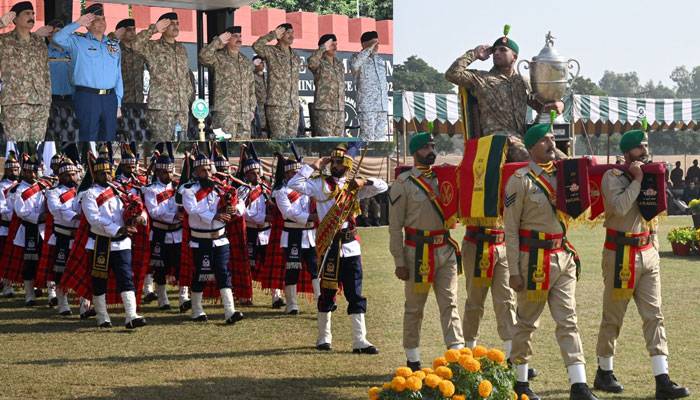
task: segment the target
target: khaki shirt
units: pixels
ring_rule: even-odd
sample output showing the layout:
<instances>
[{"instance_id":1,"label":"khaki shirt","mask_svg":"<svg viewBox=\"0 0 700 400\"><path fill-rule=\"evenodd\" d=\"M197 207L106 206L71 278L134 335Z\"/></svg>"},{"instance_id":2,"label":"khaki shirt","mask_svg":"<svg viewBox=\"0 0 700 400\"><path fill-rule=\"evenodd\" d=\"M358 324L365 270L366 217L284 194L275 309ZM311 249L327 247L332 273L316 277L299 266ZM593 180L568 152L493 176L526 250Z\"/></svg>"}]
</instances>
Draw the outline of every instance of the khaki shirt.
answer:
<instances>
[{"instance_id":1,"label":"khaki shirt","mask_svg":"<svg viewBox=\"0 0 700 400\"><path fill-rule=\"evenodd\" d=\"M390 251L394 259L395 266L413 268L412 260L407 260L404 242L404 235L403 228L408 227L420 230L445 230L443 219L432 204L428 196L410 178L411 176L418 177L423 173L414 167L409 171L402 172L391 186L389 194L390 205L389 216ZM439 194L438 182L437 177L424 179L430 183L434 193Z\"/></svg>"},{"instance_id":2,"label":"khaki shirt","mask_svg":"<svg viewBox=\"0 0 700 400\"><path fill-rule=\"evenodd\" d=\"M314 104L314 108L318 110L344 111L345 107L345 81L344 77L345 73L343 63L335 56L331 62L324 55L325 51L323 47L316 50L308 59L308 66L314 76L315 89Z\"/></svg>"},{"instance_id":3,"label":"khaki shirt","mask_svg":"<svg viewBox=\"0 0 700 400\"><path fill-rule=\"evenodd\" d=\"M2 80L2 89L0 93L0 105L30 104L37 105L49 105L51 101L51 84L48 63L48 48L43 38L31 32L28 40L22 40L17 32L13 31L0 35L0 73Z\"/></svg>"},{"instance_id":4,"label":"khaki shirt","mask_svg":"<svg viewBox=\"0 0 700 400\"><path fill-rule=\"evenodd\" d=\"M476 60L476 54L474 50L469 50L452 64L445 74L447 80L469 90L478 100L480 124L484 133L489 134L500 132L520 136L524 135L526 128L526 117L529 85L520 75L514 72L509 76L499 73L495 68L490 71L483 71L468 69L469 65Z\"/></svg>"},{"instance_id":5,"label":"khaki shirt","mask_svg":"<svg viewBox=\"0 0 700 400\"><path fill-rule=\"evenodd\" d=\"M122 103L143 103L144 99L144 86L143 82L144 74L144 68L146 64L146 60L143 56L124 44L120 44L122 53L121 66L124 93L122 99Z\"/></svg>"},{"instance_id":6,"label":"khaki shirt","mask_svg":"<svg viewBox=\"0 0 700 400\"><path fill-rule=\"evenodd\" d=\"M231 116L235 122L249 123L256 108L255 82L253 76L253 65L250 60L240 53L230 53L224 46L223 42L217 37L203 49L199 52L199 60L203 65L214 68L215 73L216 87L213 111L225 112Z\"/></svg>"},{"instance_id":7,"label":"khaki shirt","mask_svg":"<svg viewBox=\"0 0 700 400\"><path fill-rule=\"evenodd\" d=\"M622 232L635 233L639 233L649 231L656 223L656 219L651 222L647 222L640 213L639 208L636 201L641 189L641 183L635 180L631 180L619 169L613 168L604 173L601 184L601 189L604 201L605 215L604 227ZM658 238L656 234L651 239L655 248L659 248Z\"/></svg>"},{"instance_id":8,"label":"khaki shirt","mask_svg":"<svg viewBox=\"0 0 700 400\"><path fill-rule=\"evenodd\" d=\"M529 166L517 170L508 180L505 190L505 204L504 217L506 249L510 275L519 275L519 265L522 260L520 248L520 239L519 230L533 230L544 233L555 234L563 233L562 227L546 194L526 176L531 169L538 176L544 175L555 191L557 187L555 176L548 176L535 162L530 162ZM523 253L525 262L527 262L528 253Z\"/></svg>"},{"instance_id":9,"label":"khaki shirt","mask_svg":"<svg viewBox=\"0 0 700 400\"><path fill-rule=\"evenodd\" d=\"M148 109L188 112L191 100L194 96L194 87L192 83L186 50L182 43L176 42L172 44L168 43L163 39L155 40L149 40L157 31L155 24L151 24L148 28L138 33L131 47L144 56L148 65L150 80L149 84Z\"/></svg>"},{"instance_id":10,"label":"khaki shirt","mask_svg":"<svg viewBox=\"0 0 700 400\"><path fill-rule=\"evenodd\" d=\"M300 68L302 63L300 58L291 48L287 49L283 48L280 44L274 45L266 44L277 37L273 31L256 40L252 46L255 52L266 61L268 75L266 104L272 106L277 106L290 107L294 109L299 107L298 85Z\"/></svg>"}]
</instances>

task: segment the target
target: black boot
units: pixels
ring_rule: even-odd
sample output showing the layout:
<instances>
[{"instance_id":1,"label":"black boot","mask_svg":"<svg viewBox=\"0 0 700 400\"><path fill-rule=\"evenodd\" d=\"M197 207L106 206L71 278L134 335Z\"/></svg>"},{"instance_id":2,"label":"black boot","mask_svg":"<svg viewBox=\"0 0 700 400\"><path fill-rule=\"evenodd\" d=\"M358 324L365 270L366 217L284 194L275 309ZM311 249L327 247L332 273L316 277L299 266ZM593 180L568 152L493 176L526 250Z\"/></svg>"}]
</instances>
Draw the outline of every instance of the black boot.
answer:
<instances>
[{"instance_id":1,"label":"black boot","mask_svg":"<svg viewBox=\"0 0 700 400\"><path fill-rule=\"evenodd\" d=\"M516 382L514 386L514 390L516 394L518 399L521 399L522 395L525 394L529 400L540 400L539 396L536 395L530 388L528 382Z\"/></svg>"},{"instance_id":2,"label":"black boot","mask_svg":"<svg viewBox=\"0 0 700 400\"><path fill-rule=\"evenodd\" d=\"M379 351L375 346L371 345L369 346L364 348L360 348L354 349L351 351L355 354L365 354L374 355L379 354Z\"/></svg>"},{"instance_id":3,"label":"black boot","mask_svg":"<svg viewBox=\"0 0 700 400\"><path fill-rule=\"evenodd\" d=\"M539 375L539 371L534 368L528 368L528 380L532 380L538 376Z\"/></svg>"},{"instance_id":4,"label":"black boot","mask_svg":"<svg viewBox=\"0 0 700 400\"><path fill-rule=\"evenodd\" d=\"M670 380L669 374L661 374L656 376L655 375L656 385L656 400L674 399L687 397L691 394L687 388L678 385L674 382Z\"/></svg>"},{"instance_id":5,"label":"black boot","mask_svg":"<svg viewBox=\"0 0 700 400\"><path fill-rule=\"evenodd\" d=\"M590 390L586 383L576 383L571 385L570 392L570 400L599 400Z\"/></svg>"},{"instance_id":6,"label":"black boot","mask_svg":"<svg viewBox=\"0 0 700 400\"><path fill-rule=\"evenodd\" d=\"M239 311L235 311L225 322L230 325L234 324L239 321L245 318L243 313Z\"/></svg>"},{"instance_id":7,"label":"black boot","mask_svg":"<svg viewBox=\"0 0 700 400\"><path fill-rule=\"evenodd\" d=\"M282 298L279 298L272 303L272 308L275 309L279 309L286 305L286 304Z\"/></svg>"},{"instance_id":8,"label":"black boot","mask_svg":"<svg viewBox=\"0 0 700 400\"><path fill-rule=\"evenodd\" d=\"M180 304L179 309L181 313L183 313L191 309L191 300L187 300Z\"/></svg>"},{"instance_id":9,"label":"black boot","mask_svg":"<svg viewBox=\"0 0 700 400\"><path fill-rule=\"evenodd\" d=\"M411 368L412 371L417 371L421 370L421 362L419 361L414 362L408 361L407 362L407 367Z\"/></svg>"},{"instance_id":10,"label":"black boot","mask_svg":"<svg viewBox=\"0 0 700 400\"><path fill-rule=\"evenodd\" d=\"M621 393L624 389L622 385L617 381L617 379L613 373L613 371L604 371L600 367L597 369L596 376L594 382L594 389L610 393Z\"/></svg>"},{"instance_id":11,"label":"black boot","mask_svg":"<svg viewBox=\"0 0 700 400\"><path fill-rule=\"evenodd\" d=\"M155 292L148 292L143 298L142 303L147 304L157 300L157 296Z\"/></svg>"},{"instance_id":12,"label":"black boot","mask_svg":"<svg viewBox=\"0 0 700 400\"><path fill-rule=\"evenodd\" d=\"M329 343L322 343L316 345L316 349L320 351L331 351L332 349L331 344Z\"/></svg>"},{"instance_id":13,"label":"black boot","mask_svg":"<svg viewBox=\"0 0 700 400\"><path fill-rule=\"evenodd\" d=\"M136 318L125 324L126 329L135 329L141 327L146 326L147 323L145 318L141 317L137 318Z\"/></svg>"}]
</instances>

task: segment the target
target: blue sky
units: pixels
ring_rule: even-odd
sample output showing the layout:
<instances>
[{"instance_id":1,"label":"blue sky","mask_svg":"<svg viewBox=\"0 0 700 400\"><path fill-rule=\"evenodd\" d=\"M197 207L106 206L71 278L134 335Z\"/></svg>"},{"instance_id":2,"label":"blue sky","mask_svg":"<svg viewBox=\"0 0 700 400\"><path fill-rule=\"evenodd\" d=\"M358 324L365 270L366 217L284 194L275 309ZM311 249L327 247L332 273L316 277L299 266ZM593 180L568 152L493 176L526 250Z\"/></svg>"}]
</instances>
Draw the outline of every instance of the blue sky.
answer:
<instances>
[{"instance_id":1,"label":"blue sky","mask_svg":"<svg viewBox=\"0 0 700 400\"><path fill-rule=\"evenodd\" d=\"M411 55L418 55L443 73L459 55L479 44L489 44L502 34L504 24L512 25L510 36L520 45L520 59L532 59L544 45L544 36L550 29L556 38L555 46L561 55L577 59L581 64L581 75L598 82L605 70L620 72L637 71L643 84L650 79L672 86L669 76L675 66L686 65L689 70L700 64L700 44L697 19L700 15L700 2L687 0L637 0L542 1L486 0L482 1L462 0L394 0L394 63L400 63ZM473 64L479 69L490 69L492 60Z\"/></svg>"}]
</instances>

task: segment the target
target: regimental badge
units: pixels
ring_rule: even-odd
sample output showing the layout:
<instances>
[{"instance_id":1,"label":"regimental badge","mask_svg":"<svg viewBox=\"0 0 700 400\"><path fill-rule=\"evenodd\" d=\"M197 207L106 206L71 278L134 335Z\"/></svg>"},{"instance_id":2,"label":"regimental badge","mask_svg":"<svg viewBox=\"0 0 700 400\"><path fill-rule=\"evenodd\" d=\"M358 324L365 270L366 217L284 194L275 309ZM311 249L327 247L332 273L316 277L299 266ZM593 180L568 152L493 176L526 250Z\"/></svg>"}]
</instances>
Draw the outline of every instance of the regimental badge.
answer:
<instances>
[{"instance_id":1,"label":"regimental badge","mask_svg":"<svg viewBox=\"0 0 700 400\"><path fill-rule=\"evenodd\" d=\"M441 203L444 205L448 205L452 202L454 195L454 188L451 182L442 182L440 185L440 195Z\"/></svg>"},{"instance_id":2,"label":"regimental badge","mask_svg":"<svg viewBox=\"0 0 700 400\"><path fill-rule=\"evenodd\" d=\"M30 238L27 242L27 247L29 248L33 248L37 245L36 244L35 240Z\"/></svg>"},{"instance_id":3,"label":"regimental badge","mask_svg":"<svg viewBox=\"0 0 700 400\"><path fill-rule=\"evenodd\" d=\"M654 189L650 187L643 192L645 196L652 197L657 195L657 191Z\"/></svg>"},{"instance_id":4,"label":"regimental badge","mask_svg":"<svg viewBox=\"0 0 700 400\"><path fill-rule=\"evenodd\" d=\"M430 268L428 263L422 262L419 268L419 274L422 276L428 276Z\"/></svg>"},{"instance_id":5,"label":"regimental badge","mask_svg":"<svg viewBox=\"0 0 700 400\"><path fill-rule=\"evenodd\" d=\"M60 249L56 257L56 261L65 261L66 257L65 251L62 249Z\"/></svg>"},{"instance_id":6,"label":"regimental badge","mask_svg":"<svg viewBox=\"0 0 700 400\"><path fill-rule=\"evenodd\" d=\"M202 266L205 268L209 268L210 266L210 260L208 255L204 255L203 258L202 262Z\"/></svg>"},{"instance_id":7,"label":"regimental badge","mask_svg":"<svg viewBox=\"0 0 700 400\"><path fill-rule=\"evenodd\" d=\"M569 188L570 192L574 193L579 191L579 185L575 184L577 183L572 183Z\"/></svg>"},{"instance_id":8,"label":"regimental badge","mask_svg":"<svg viewBox=\"0 0 700 400\"><path fill-rule=\"evenodd\" d=\"M490 266L490 262L488 258L489 257L481 257L480 264L480 268L483 272L484 271L488 270Z\"/></svg>"},{"instance_id":9,"label":"regimental badge","mask_svg":"<svg viewBox=\"0 0 700 400\"><path fill-rule=\"evenodd\" d=\"M98 265L102 265L106 264L106 257L103 255L99 255L97 258L97 263Z\"/></svg>"},{"instance_id":10,"label":"regimental badge","mask_svg":"<svg viewBox=\"0 0 700 400\"><path fill-rule=\"evenodd\" d=\"M533 282L538 283L543 283L545 280L545 276L544 271L540 269L536 269L533 273L533 279L532 277Z\"/></svg>"},{"instance_id":11,"label":"regimental badge","mask_svg":"<svg viewBox=\"0 0 700 400\"><path fill-rule=\"evenodd\" d=\"M158 256L160 256L161 252L161 248L159 243L156 243L153 250L153 255Z\"/></svg>"},{"instance_id":12,"label":"regimental badge","mask_svg":"<svg viewBox=\"0 0 700 400\"><path fill-rule=\"evenodd\" d=\"M294 256L298 256L299 254L299 249L296 247L292 247L290 250L290 255Z\"/></svg>"},{"instance_id":13,"label":"regimental badge","mask_svg":"<svg viewBox=\"0 0 700 400\"><path fill-rule=\"evenodd\" d=\"M329 262L326 266L326 268L327 272L331 274L335 273L335 269L336 269L335 265L333 262Z\"/></svg>"}]
</instances>

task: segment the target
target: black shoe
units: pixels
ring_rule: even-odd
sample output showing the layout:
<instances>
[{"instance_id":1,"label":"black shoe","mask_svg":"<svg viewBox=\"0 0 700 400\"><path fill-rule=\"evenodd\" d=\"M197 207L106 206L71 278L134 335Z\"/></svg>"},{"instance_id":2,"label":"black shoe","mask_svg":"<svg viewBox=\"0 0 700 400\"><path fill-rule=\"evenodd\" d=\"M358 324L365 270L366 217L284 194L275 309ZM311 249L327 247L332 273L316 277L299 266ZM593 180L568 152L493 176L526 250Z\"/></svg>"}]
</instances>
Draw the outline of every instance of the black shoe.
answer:
<instances>
[{"instance_id":1,"label":"black shoe","mask_svg":"<svg viewBox=\"0 0 700 400\"><path fill-rule=\"evenodd\" d=\"M107 321L97 326L100 328L104 328L107 329L112 328L112 326L111 322Z\"/></svg>"},{"instance_id":2,"label":"black shoe","mask_svg":"<svg viewBox=\"0 0 700 400\"><path fill-rule=\"evenodd\" d=\"M655 376L656 382L656 400L674 399L687 397L691 394L687 388L678 385L674 382L670 380L669 374L663 374Z\"/></svg>"},{"instance_id":3,"label":"black shoe","mask_svg":"<svg viewBox=\"0 0 700 400\"><path fill-rule=\"evenodd\" d=\"M365 354L374 355L379 354L379 351L375 346L371 345L370 346L363 348L357 349L353 349L352 353L357 354Z\"/></svg>"},{"instance_id":4,"label":"black shoe","mask_svg":"<svg viewBox=\"0 0 700 400\"><path fill-rule=\"evenodd\" d=\"M49 299L48 305L50 308L55 307L58 305L58 301L56 297Z\"/></svg>"},{"instance_id":5,"label":"black shoe","mask_svg":"<svg viewBox=\"0 0 700 400\"><path fill-rule=\"evenodd\" d=\"M146 324L146 319L142 317L141 317L134 319L129 322L125 324L126 329L133 329L145 326L147 323Z\"/></svg>"},{"instance_id":6,"label":"black shoe","mask_svg":"<svg viewBox=\"0 0 700 400\"><path fill-rule=\"evenodd\" d=\"M299 311L295 309L292 310L286 313L288 315L298 315L299 313Z\"/></svg>"},{"instance_id":7,"label":"black shoe","mask_svg":"<svg viewBox=\"0 0 700 400\"><path fill-rule=\"evenodd\" d=\"M35 290L34 288L35 297L38 298L43 296L43 292L42 289L38 288L36 288Z\"/></svg>"},{"instance_id":8,"label":"black shoe","mask_svg":"<svg viewBox=\"0 0 700 400\"><path fill-rule=\"evenodd\" d=\"M96 316L96 312L94 308L90 308L89 310L85 312L80 314L80 319L83 320Z\"/></svg>"},{"instance_id":9,"label":"black shoe","mask_svg":"<svg viewBox=\"0 0 700 400\"><path fill-rule=\"evenodd\" d=\"M590 390L586 383L576 383L571 385L570 392L570 400L599 400Z\"/></svg>"},{"instance_id":10,"label":"black shoe","mask_svg":"<svg viewBox=\"0 0 700 400\"><path fill-rule=\"evenodd\" d=\"M195 318L192 318L190 319L194 322L207 322L208 320L208 318L206 314L203 314Z\"/></svg>"},{"instance_id":11,"label":"black shoe","mask_svg":"<svg viewBox=\"0 0 700 400\"><path fill-rule=\"evenodd\" d=\"M9 292L5 294L2 296L5 298L13 298L15 294L13 292Z\"/></svg>"},{"instance_id":12,"label":"black shoe","mask_svg":"<svg viewBox=\"0 0 700 400\"><path fill-rule=\"evenodd\" d=\"M244 319L244 317L243 313L239 311L235 311L226 321L226 324L234 324L239 321L243 319Z\"/></svg>"},{"instance_id":13,"label":"black shoe","mask_svg":"<svg viewBox=\"0 0 700 400\"><path fill-rule=\"evenodd\" d=\"M181 313L183 313L191 309L191 304L192 306L191 300L186 300L186 301L181 304L180 303L179 309Z\"/></svg>"},{"instance_id":14,"label":"black shoe","mask_svg":"<svg viewBox=\"0 0 700 400\"><path fill-rule=\"evenodd\" d=\"M522 396L522 394L525 394L529 400L540 400L539 396L536 395L530 388L528 382L516 382L514 386L514 390L519 400Z\"/></svg>"},{"instance_id":15,"label":"black shoe","mask_svg":"<svg viewBox=\"0 0 700 400\"><path fill-rule=\"evenodd\" d=\"M286 304L282 298L279 298L272 303L272 308L274 309L278 309L286 305Z\"/></svg>"},{"instance_id":16,"label":"black shoe","mask_svg":"<svg viewBox=\"0 0 700 400\"><path fill-rule=\"evenodd\" d=\"M539 371L534 368L528 368L528 380L532 380L538 376L539 375Z\"/></svg>"},{"instance_id":17,"label":"black shoe","mask_svg":"<svg viewBox=\"0 0 700 400\"><path fill-rule=\"evenodd\" d=\"M413 372L421 370L421 362L419 361L414 362L408 361L407 362L407 367L409 367Z\"/></svg>"},{"instance_id":18,"label":"black shoe","mask_svg":"<svg viewBox=\"0 0 700 400\"><path fill-rule=\"evenodd\" d=\"M332 348L330 343L324 343L316 345L316 349L320 351L331 351Z\"/></svg>"},{"instance_id":19,"label":"black shoe","mask_svg":"<svg viewBox=\"0 0 700 400\"><path fill-rule=\"evenodd\" d=\"M604 371L599 367L597 370L594 382L594 389L599 390L610 393L620 393L625 389L617 380L617 379L613 373L613 371Z\"/></svg>"},{"instance_id":20,"label":"black shoe","mask_svg":"<svg viewBox=\"0 0 700 400\"><path fill-rule=\"evenodd\" d=\"M145 304L148 304L152 302L157 300L157 296L155 292L149 292L151 293L147 293L143 298L143 301L141 301Z\"/></svg>"},{"instance_id":21,"label":"black shoe","mask_svg":"<svg viewBox=\"0 0 700 400\"><path fill-rule=\"evenodd\" d=\"M29 300L25 302L25 306L28 307L34 307L36 305L36 301L34 300Z\"/></svg>"},{"instance_id":22,"label":"black shoe","mask_svg":"<svg viewBox=\"0 0 700 400\"><path fill-rule=\"evenodd\" d=\"M170 310L171 310L171 308L170 304L165 304L161 306L160 305L159 310L165 311Z\"/></svg>"},{"instance_id":23,"label":"black shoe","mask_svg":"<svg viewBox=\"0 0 700 400\"><path fill-rule=\"evenodd\" d=\"M71 310L66 310L61 312L60 311L59 315L64 317L73 315Z\"/></svg>"}]
</instances>

